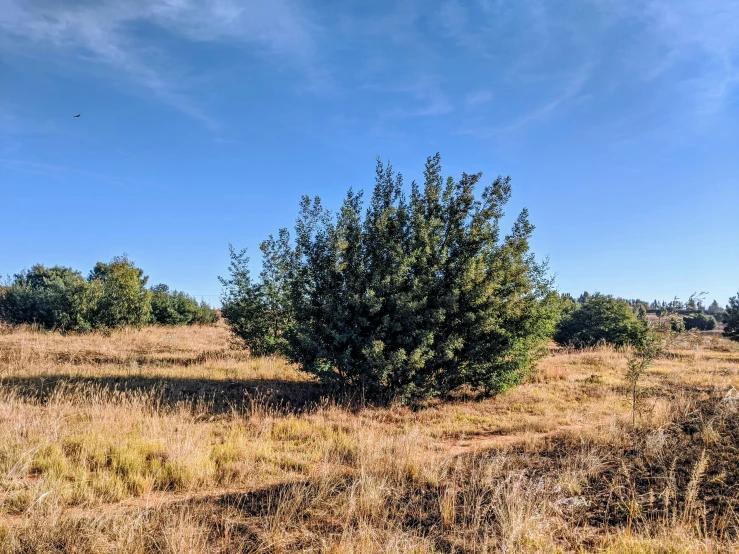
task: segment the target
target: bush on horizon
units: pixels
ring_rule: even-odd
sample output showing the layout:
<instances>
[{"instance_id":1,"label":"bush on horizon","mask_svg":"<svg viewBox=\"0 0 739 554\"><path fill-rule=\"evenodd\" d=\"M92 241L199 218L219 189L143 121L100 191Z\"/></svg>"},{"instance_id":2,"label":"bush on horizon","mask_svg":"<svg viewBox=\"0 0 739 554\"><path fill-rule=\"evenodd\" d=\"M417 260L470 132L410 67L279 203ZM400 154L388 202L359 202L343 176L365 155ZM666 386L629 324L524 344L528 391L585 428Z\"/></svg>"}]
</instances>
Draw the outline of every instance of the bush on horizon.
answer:
<instances>
[{"instance_id":1,"label":"bush on horizon","mask_svg":"<svg viewBox=\"0 0 739 554\"><path fill-rule=\"evenodd\" d=\"M511 194L510 178L498 178L477 197L474 193L482 174L463 174L458 181L442 176L439 154L426 160L423 187L413 183L407 198L401 176L378 160L374 189L365 211L362 194L349 191L338 213L330 213L317 198L302 197L293 241L285 228L262 244L263 268L258 281L251 280L246 253L231 250L230 278L224 280L223 313L235 335L254 353L279 352L324 382L347 386L367 396L417 399L443 395L464 386L487 393L502 391L518 383L545 353L561 304L551 285L546 263L538 263L528 249L533 227L524 208L505 237L500 228L503 209Z\"/></svg>"},{"instance_id":2,"label":"bush on horizon","mask_svg":"<svg viewBox=\"0 0 739 554\"><path fill-rule=\"evenodd\" d=\"M686 330L690 330L695 329L703 331L712 330L716 329L718 325L715 318L702 312L697 312L697 313L686 315L683 319Z\"/></svg>"},{"instance_id":3,"label":"bush on horizon","mask_svg":"<svg viewBox=\"0 0 739 554\"><path fill-rule=\"evenodd\" d=\"M170 325L213 324L217 319L217 312L202 300L199 304L195 298L183 292L175 290L170 290L166 284L159 284L151 288L151 324Z\"/></svg>"},{"instance_id":4,"label":"bush on horizon","mask_svg":"<svg viewBox=\"0 0 739 554\"><path fill-rule=\"evenodd\" d=\"M577 305L576 309L561 319L554 335L554 339L558 344L578 348L592 347L602 343L618 346L630 345L639 347L644 344L649 330L646 320L645 314L638 318L632 308L626 301L607 295L596 293Z\"/></svg>"}]
</instances>

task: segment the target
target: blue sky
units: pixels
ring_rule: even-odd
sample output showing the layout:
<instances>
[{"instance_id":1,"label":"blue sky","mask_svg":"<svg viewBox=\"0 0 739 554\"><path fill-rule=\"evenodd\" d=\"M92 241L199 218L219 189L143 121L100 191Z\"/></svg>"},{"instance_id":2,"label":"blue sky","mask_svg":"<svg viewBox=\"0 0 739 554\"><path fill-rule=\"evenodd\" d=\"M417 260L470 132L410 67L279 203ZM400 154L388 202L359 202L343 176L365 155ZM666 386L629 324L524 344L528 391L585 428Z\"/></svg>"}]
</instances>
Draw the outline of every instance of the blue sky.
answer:
<instances>
[{"instance_id":1,"label":"blue sky","mask_svg":"<svg viewBox=\"0 0 739 554\"><path fill-rule=\"evenodd\" d=\"M447 174L483 171L488 181L500 174L512 176L514 191L509 217L526 205L537 228L532 245L538 256L548 255L562 292L600 291L621 296L666 299L704 290L724 304L739 288L739 2L732 0L519 0L352 2L149 0L0 0L0 273L13 273L38 262L73 266L86 272L97 262L125 252L147 271L152 283L164 282L217 303L218 276L227 270L229 242L248 248L256 262L259 241L282 226L293 226L300 194L318 195L336 208L348 187L371 188L376 155L390 160L408 181L421 176L425 157L439 151Z\"/></svg>"}]
</instances>

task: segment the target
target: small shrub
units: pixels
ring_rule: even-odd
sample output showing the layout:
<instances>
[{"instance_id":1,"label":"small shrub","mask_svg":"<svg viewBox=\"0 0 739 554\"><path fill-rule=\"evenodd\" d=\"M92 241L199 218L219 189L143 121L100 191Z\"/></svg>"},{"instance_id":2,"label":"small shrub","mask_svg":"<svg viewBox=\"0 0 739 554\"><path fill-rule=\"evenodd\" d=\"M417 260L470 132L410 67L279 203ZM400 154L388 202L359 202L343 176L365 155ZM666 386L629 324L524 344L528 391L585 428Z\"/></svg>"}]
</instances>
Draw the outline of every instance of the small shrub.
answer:
<instances>
[{"instance_id":1,"label":"small shrub","mask_svg":"<svg viewBox=\"0 0 739 554\"><path fill-rule=\"evenodd\" d=\"M674 333L681 333L686 330L686 326L682 318L673 316L670 319L670 331Z\"/></svg>"},{"instance_id":2,"label":"small shrub","mask_svg":"<svg viewBox=\"0 0 739 554\"><path fill-rule=\"evenodd\" d=\"M245 249L237 252L230 244L229 248L231 260L229 271L230 275L228 279L219 277L223 286L222 306L221 311L233 334L250 353L255 356L262 356L274 354L274 350L271 345L270 338L273 334L271 323L268 318L266 304L261 285L252 281L248 267L249 259Z\"/></svg>"}]
</instances>

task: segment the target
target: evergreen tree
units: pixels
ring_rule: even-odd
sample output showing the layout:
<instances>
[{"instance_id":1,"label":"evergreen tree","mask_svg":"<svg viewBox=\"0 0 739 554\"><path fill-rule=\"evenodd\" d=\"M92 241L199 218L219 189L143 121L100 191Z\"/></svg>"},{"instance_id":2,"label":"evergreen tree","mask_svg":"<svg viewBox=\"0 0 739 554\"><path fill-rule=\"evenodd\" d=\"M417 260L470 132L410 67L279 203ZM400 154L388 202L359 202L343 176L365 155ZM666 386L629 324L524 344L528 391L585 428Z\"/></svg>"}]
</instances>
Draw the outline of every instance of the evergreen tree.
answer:
<instances>
[{"instance_id":1,"label":"evergreen tree","mask_svg":"<svg viewBox=\"0 0 739 554\"><path fill-rule=\"evenodd\" d=\"M638 303L636 306L636 313L637 317L644 325L648 325L647 314L647 309L644 303Z\"/></svg>"},{"instance_id":2,"label":"evergreen tree","mask_svg":"<svg viewBox=\"0 0 739 554\"><path fill-rule=\"evenodd\" d=\"M195 299L181 292L171 290L165 285L158 285L147 291L145 286L148 278L127 257L116 257L109 263L99 262L90 273L86 281L78 271L58 266L49 268L39 265L15 275L5 287L0 287L0 319L12 324L32 323L48 329L81 332L103 327L116 327L128 325L141 326L149 323L172 324L195 323L214 323L218 313L204 302L198 303Z\"/></svg>"},{"instance_id":3,"label":"evergreen tree","mask_svg":"<svg viewBox=\"0 0 739 554\"><path fill-rule=\"evenodd\" d=\"M680 333L685 332L686 328L683 318L672 316L670 319L670 331L674 333Z\"/></svg>"},{"instance_id":4,"label":"evergreen tree","mask_svg":"<svg viewBox=\"0 0 739 554\"><path fill-rule=\"evenodd\" d=\"M363 218L362 195L350 191L336 217L322 207L320 199L303 198L295 230L294 249L287 249L287 234L265 246L265 266L259 286L247 280L242 288L232 280L223 282L229 292L224 300L224 314L240 337L262 333L240 330L226 313L241 288L245 289L255 312L253 321L260 321L267 305L274 306L276 337L285 336L289 359L324 380L356 387L371 395L399 395L404 398L418 398L442 394L464 385L489 393L502 390L518 382L544 352L544 343L551 334L559 307L558 297L551 289L546 265L537 263L529 250L529 238L533 230L525 210L519 215L510 234L501 238L499 223L510 194L510 179L497 178L477 199L474 193L481 176L463 174L460 180L443 179L439 154L427 160L422 188L413 182L409 199L404 196L402 177L378 161L374 189ZM284 308L283 283L289 282L289 309ZM240 268L231 276L244 274Z\"/></svg>"},{"instance_id":5,"label":"evergreen tree","mask_svg":"<svg viewBox=\"0 0 739 554\"><path fill-rule=\"evenodd\" d=\"M265 339L265 351L270 354L275 353L287 354L289 329L292 323L292 307L290 303L290 290L291 284L294 279L294 253L290 244L290 236L287 229L281 229L276 239L271 235L259 245L263 255L260 277L260 296L269 332Z\"/></svg>"},{"instance_id":6,"label":"evergreen tree","mask_svg":"<svg viewBox=\"0 0 739 554\"><path fill-rule=\"evenodd\" d=\"M241 341L243 346L253 355L258 356L273 354L270 329L266 306L260 285L252 281L249 268L249 259L245 249L238 252L229 244L230 263L229 268L229 278L218 277L223 287L221 312L236 337Z\"/></svg>"},{"instance_id":7,"label":"evergreen tree","mask_svg":"<svg viewBox=\"0 0 739 554\"><path fill-rule=\"evenodd\" d=\"M737 295L729 299L729 304L726 308L723 319L725 324L723 335L732 340L739 341L739 292Z\"/></svg>"},{"instance_id":8,"label":"evergreen tree","mask_svg":"<svg viewBox=\"0 0 739 554\"><path fill-rule=\"evenodd\" d=\"M204 302L199 303L192 297L183 292L175 290L171 291L166 284L160 284L151 288L151 323L165 325L208 324L214 323L217 318L216 312Z\"/></svg>"}]
</instances>

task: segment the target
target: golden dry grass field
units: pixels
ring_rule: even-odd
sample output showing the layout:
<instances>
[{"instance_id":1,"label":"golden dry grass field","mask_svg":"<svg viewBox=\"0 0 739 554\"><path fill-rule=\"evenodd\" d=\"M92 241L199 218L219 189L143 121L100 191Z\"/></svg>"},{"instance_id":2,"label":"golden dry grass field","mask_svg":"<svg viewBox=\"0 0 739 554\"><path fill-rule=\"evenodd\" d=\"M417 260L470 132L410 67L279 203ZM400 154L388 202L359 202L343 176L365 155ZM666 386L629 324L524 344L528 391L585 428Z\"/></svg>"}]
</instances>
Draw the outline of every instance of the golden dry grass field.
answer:
<instances>
[{"instance_id":1,"label":"golden dry grass field","mask_svg":"<svg viewBox=\"0 0 739 554\"><path fill-rule=\"evenodd\" d=\"M399 553L556 552L654 553L737 552L739 521L739 347L715 335L702 335L698 349L686 342L655 363L643 377L636 429L631 426L631 402L624 380L628 353L605 348L573 353L554 349L525 384L496 398L437 402L420 409L331 400L316 382L277 359L254 359L230 347L227 329L219 326L126 330L106 335L65 336L28 329L0 328L0 553L208 553L265 552Z\"/></svg>"}]
</instances>

